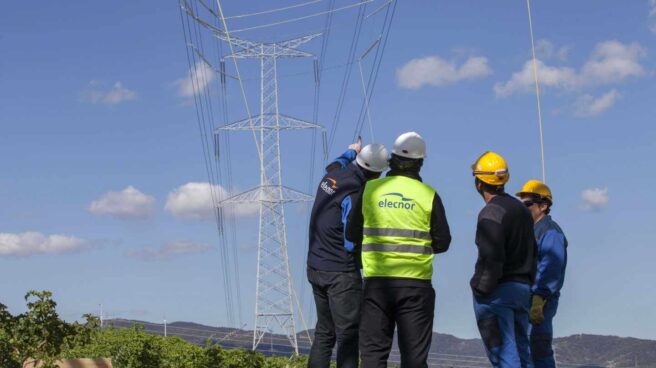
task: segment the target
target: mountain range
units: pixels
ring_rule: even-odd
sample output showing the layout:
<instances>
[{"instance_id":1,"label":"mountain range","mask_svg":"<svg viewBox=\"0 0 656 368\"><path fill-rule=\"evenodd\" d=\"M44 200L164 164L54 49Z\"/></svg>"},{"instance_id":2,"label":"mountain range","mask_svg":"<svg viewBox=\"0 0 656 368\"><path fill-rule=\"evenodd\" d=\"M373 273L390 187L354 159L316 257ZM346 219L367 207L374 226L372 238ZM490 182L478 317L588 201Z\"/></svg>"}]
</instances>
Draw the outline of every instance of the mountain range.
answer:
<instances>
[{"instance_id":1,"label":"mountain range","mask_svg":"<svg viewBox=\"0 0 656 368\"><path fill-rule=\"evenodd\" d=\"M656 341L626 337L579 334L566 337L556 338L554 344L559 367L569 368L618 367L633 367L656 368ZM135 320L114 319L106 321L106 326L112 326L116 328L127 328L137 325L142 326L145 332L161 335L178 336L194 344L205 345L208 340L220 344L226 348L238 348L251 349L253 345L253 330L219 327L213 327L187 322L176 322L165 325L161 324ZM489 367L480 339L462 339L452 335L433 332L433 336L429 361L431 367ZM289 338L281 334L267 333L259 342L257 350L267 355L289 355L293 350L289 342ZM300 354L308 354L311 345L310 338L313 334L313 330L299 332L296 336ZM398 350L393 350L389 361L398 360Z\"/></svg>"}]
</instances>

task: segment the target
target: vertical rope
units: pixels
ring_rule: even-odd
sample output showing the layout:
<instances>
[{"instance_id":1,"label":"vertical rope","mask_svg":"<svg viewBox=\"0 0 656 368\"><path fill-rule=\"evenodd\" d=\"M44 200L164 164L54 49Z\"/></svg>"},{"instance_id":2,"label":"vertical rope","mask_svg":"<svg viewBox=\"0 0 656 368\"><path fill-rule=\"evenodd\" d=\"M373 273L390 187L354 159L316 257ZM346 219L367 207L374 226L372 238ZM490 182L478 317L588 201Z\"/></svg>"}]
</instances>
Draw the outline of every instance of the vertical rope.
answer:
<instances>
[{"instance_id":1,"label":"vertical rope","mask_svg":"<svg viewBox=\"0 0 656 368\"><path fill-rule=\"evenodd\" d=\"M545 160L544 149L543 130L541 108L540 89L539 84L537 62L534 39L530 0L527 0L528 17L532 51L534 76L535 82L536 94L538 117L540 140L541 165L542 171L542 179L546 184Z\"/></svg>"},{"instance_id":2,"label":"vertical rope","mask_svg":"<svg viewBox=\"0 0 656 368\"><path fill-rule=\"evenodd\" d=\"M370 138L372 142L375 142L374 132L373 129L372 122L370 114L369 100L367 90L365 86L364 77L362 69L362 65L361 60L358 60L358 64L362 88L363 92L366 111L366 116L367 116L370 134ZM361 135L362 127L360 127L359 135Z\"/></svg>"}]
</instances>

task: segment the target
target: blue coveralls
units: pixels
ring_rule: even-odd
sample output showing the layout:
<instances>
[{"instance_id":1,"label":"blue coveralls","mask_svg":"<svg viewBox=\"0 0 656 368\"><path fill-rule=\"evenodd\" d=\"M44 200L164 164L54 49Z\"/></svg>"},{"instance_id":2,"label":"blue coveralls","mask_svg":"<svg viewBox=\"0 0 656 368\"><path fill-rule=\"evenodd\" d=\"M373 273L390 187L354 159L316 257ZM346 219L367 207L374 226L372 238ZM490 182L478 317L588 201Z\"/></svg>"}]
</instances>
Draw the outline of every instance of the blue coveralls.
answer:
<instances>
[{"instance_id":1,"label":"blue coveralls","mask_svg":"<svg viewBox=\"0 0 656 368\"><path fill-rule=\"evenodd\" d=\"M530 332L531 355L536 368L551 368L555 367L554 353L552 348L553 330L552 322L558 307L560 292L564 282L567 259L567 250L568 242L563 232L556 222L552 220L550 216L546 215L534 227L536 237L538 244L538 267L535 282L531 289L532 293L542 296L546 301L544 308L544 322L538 325L532 325Z\"/></svg>"},{"instance_id":2,"label":"blue coveralls","mask_svg":"<svg viewBox=\"0 0 656 368\"><path fill-rule=\"evenodd\" d=\"M482 335L488 357L494 367L503 368L532 368L529 352L529 340L527 332L529 330L528 313L530 302L530 288L527 284L516 282L507 282L498 285L494 292L488 296L474 296L474 309L479 329Z\"/></svg>"}]
</instances>

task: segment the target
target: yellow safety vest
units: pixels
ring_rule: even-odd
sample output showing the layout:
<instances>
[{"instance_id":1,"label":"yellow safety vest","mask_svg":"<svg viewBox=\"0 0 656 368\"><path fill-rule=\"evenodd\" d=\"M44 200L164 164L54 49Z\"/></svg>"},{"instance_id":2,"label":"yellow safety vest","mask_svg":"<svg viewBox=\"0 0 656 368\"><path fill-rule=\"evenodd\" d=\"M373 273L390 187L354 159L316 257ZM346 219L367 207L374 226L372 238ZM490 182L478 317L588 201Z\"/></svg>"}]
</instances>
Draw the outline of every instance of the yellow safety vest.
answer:
<instances>
[{"instance_id":1,"label":"yellow safety vest","mask_svg":"<svg viewBox=\"0 0 656 368\"><path fill-rule=\"evenodd\" d=\"M432 241L430 234L430 221L435 190L422 182L403 176L389 176L367 182L362 199L362 211L364 219L362 250L362 260L364 277L394 277L427 280L431 280L433 269L432 262L433 258Z\"/></svg>"}]
</instances>

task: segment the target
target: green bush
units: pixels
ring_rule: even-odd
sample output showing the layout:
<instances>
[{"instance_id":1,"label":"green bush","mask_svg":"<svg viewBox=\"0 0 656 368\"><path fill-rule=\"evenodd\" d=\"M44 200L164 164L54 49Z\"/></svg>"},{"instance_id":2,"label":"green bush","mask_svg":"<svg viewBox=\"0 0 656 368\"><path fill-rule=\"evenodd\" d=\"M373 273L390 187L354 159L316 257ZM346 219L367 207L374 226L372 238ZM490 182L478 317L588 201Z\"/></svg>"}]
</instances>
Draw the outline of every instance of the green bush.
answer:
<instances>
[{"instance_id":1,"label":"green bush","mask_svg":"<svg viewBox=\"0 0 656 368\"><path fill-rule=\"evenodd\" d=\"M24 314L13 316L0 303L0 368L20 368L27 358L35 358L44 363L44 368L52 368L56 360L75 358L111 358L115 368L297 368L307 367L307 357L275 357L265 358L262 354L251 351L235 349L225 350L220 345L208 343L203 347L192 344L178 337L164 337L147 333L137 326L127 329L100 329L98 319L90 315L84 315L86 322L69 324L59 318L51 293L46 291L40 292L30 291L25 298L29 310Z\"/></svg>"}]
</instances>

